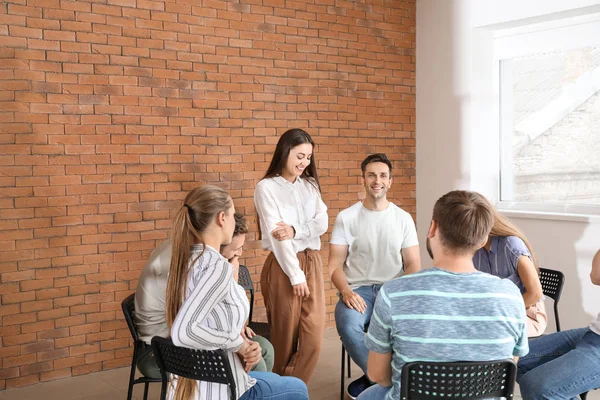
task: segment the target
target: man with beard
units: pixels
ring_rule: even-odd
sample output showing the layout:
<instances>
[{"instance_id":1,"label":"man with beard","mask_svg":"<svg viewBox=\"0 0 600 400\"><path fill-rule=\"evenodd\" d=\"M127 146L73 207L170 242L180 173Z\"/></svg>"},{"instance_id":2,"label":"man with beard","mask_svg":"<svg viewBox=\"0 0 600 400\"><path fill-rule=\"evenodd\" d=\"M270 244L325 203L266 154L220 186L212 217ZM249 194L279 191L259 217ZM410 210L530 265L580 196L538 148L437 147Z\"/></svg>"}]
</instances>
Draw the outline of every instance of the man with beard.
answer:
<instances>
[{"instance_id":1,"label":"man with beard","mask_svg":"<svg viewBox=\"0 0 600 400\"><path fill-rule=\"evenodd\" d=\"M475 270L473 262L473 254L486 243L493 224L493 208L487 199L478 193L466 191L452 191L441 197L435 204L427 238L427 249L434 262L434 267L394 280L383 285L376 301L366 340L369 351L367 367L369 378L378 383L363 392L357 400L400 399L401 370L406 362L423 360L436 362L451 361L489 361L524 356L528 351L525 308L522 295L514 282Z\"/></svg>"},{"instance_id":2,"label":"man with beard","mask_svg":"<svg viewBox=\"0 0 600 400\"><path fill-rule=\"evenodd\" d=\"M369 324L377 295L382 285L391 280L420 270L420 259L418 241L414 221L409 214L388 200L386 195L392 183L392 164L386 155L381 153L368 156L361 164L362 181L366 191L366 198L338 214L333 230L330 245L329 268L332 272L331 280L339 292L339 301L336 306L335 313L336 326L344 346L355 363L364 371L365 375L349 384L347 390L348 395L353 399L372 384L366 376L368 352L365 342L365 329Z\"/></svg>"}]
</instances>

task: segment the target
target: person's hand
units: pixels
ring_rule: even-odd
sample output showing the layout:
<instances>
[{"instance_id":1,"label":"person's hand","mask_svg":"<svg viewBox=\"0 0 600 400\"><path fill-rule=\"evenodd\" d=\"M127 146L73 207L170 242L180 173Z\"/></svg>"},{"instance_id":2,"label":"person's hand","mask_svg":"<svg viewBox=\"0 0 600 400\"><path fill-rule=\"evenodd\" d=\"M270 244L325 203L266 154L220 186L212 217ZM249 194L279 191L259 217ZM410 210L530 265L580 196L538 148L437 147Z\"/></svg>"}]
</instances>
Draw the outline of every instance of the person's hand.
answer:
<instances>
[{"instance_id":1,"label":"person's hand","mask_svg":"<svg viewBox=\"0 0 600 400\"><path fill-rule=\"evenodd\" d=\"M277 222L277 228L274 229L271 233L274 238L279 241L293 239L295 235L294 229L292 226L288 225L283 222L279 222L278 224Z\"/></svg>"},{"instance_id":2,"label":"person's hand","mask_svg":"<svg viewBox=\"0 0 600 400\"><path fill-rule=\"evenodd\" d=\"M249 326L246 326L243 331L242 335L249 339L250 339L257 335L256 334Z\"/></svg>"},{"instance_id":3,"label":"person's hand","mask_svg":"<svg viewBox=\"0 0 600 400\"><path fill-rule=\"evenodd\" d=\"M347 307L357 311L364 314L366 310L366 304L364 300L360 295L356 293L350 288L342 292L342 300Z\"/></svg>"},{"instance_id":4,"label":"person's hand","mask_svg":"<svg viewBox=\"0 0 600 400\"><path fill-rule=\"evenodd\" d=\"M247 342L248 343L248 347L242 358L244 363L244 368L247 373L251 370L251 368L259 362L262 356L262 350L258 342L251 341Z\"/></svg>"},{"instance_id":5,"label":"person's hand","mask_svg":"<svg viewBox=\"0 0 600 400\"><path fill-rule=\"evenodd\" d=\"M308 298L310 294L306 281L302 283L298 284L292 286L293 288L294 295L301 297Z\"/></svg>"}]
</instances>

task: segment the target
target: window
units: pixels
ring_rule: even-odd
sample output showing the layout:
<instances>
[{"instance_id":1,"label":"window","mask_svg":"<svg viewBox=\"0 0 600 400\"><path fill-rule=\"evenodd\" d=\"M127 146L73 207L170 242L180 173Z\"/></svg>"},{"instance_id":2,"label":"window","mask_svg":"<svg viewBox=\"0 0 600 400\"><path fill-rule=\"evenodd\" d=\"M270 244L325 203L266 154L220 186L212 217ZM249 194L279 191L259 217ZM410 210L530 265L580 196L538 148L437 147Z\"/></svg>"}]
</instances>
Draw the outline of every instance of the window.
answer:
<instances>
[{"instance_id":1,"label":"window","mask_svg":"<svg viewBox=\"0 0 600 400\"><path fill-rule=\"evenodd\" d=\"M600 214L600 19L595 16L586 16L584 20L564 20L550 24L529 25L525 32L513 29L500 34L496 40L500 99L500 203L522 204L522 209L545 211L569 210L573 212Z\"/></svg>"}]
</instances>

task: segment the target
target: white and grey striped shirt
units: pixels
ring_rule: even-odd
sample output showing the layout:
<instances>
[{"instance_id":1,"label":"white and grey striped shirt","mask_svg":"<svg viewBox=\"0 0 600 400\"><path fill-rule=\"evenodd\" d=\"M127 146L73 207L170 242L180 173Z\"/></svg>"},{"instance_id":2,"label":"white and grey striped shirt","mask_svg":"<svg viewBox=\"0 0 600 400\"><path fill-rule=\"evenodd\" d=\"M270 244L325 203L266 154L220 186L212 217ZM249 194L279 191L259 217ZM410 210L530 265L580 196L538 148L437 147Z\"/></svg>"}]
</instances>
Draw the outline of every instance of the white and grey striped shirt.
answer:
<instances>
[{"instance_id":1,"label":"white and grey striped shirt","mask_svg":"<svg viewBox=\"0 0 600 400\"><path fill-rule=\"evenodd\" d=\"M186 297L171 328L171 335L174 345L205 350L226 349L236 383L237 399L257 382L245 372L241 360L235 353L243 343L241 333L249 312L249 303L244 289L234 281L232 265L216 250L208 245L202 255L203 245L195 245L191 254ZM230 398L227 385L199 381L195 400L225 400ZM170 390L168 398L172 398L174 391ZM175 388L176 379L170 387Z\"/></svg>"}]
</instances>

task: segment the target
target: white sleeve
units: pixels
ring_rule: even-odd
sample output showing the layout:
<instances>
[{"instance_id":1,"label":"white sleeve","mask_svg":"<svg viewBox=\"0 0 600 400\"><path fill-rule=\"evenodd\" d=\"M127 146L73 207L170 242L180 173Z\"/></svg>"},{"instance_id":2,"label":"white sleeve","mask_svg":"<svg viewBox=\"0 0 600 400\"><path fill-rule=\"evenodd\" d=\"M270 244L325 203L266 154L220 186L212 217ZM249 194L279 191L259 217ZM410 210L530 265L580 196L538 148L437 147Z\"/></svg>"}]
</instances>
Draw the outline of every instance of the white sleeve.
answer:
<instances>
[{"instance_id":1,"label":"white sleeve","mask_svg":"<svg viewBox=\"0 0 600 400\"><path fill-rule=\"evenodd\" d=\"M335 221L330 240L330 244L341 245L350 245L350 244L345 235L343 218L342 211L337 216Z\"/></svg>"},{"instance_id":2,"label":"white sleeve","mask_svg":"<svg viewBox=\"0 0 600 400\"><path fill-rule=\"evenodd\" d=\"M293 225L295 233L294 239L305 239L315 237L319 237L327 231L328 225L328 221L327 208L318 192L314 191L313 193L317 196L316 202L317 201L315 217L304 224L299 224Z\"/></svg>"},{"instance_id":3,"label":"white sleeve","mask_svg":"<svg viewBox=\"0 0 600 400\"><path fill-rule=\"evenodd\" d=\"M414 221L412 217L409 213L404 212L404 218L405 220L402 226L404 226L402 249L419 245L418 238Z\"/></svg>"},{"instance_id":4,"label":"white sleeve","mask_svg":"<svg viewBox=\"0 0 600 400\"><path fill-rule=\"evenodd\" d=\"M300 264L293 247L291 240L278 241L270 234L277 226L277 222L284 222L279 214L276 202L272 195L268 193L264 185L259 184L256 188L254 198L255 205L259 218L261 232L263 240L268 240L276 259L284 272L289 277L292 286L294 285L306 282L305 274L300 268Z\"/></svg>"}]
</instances>

